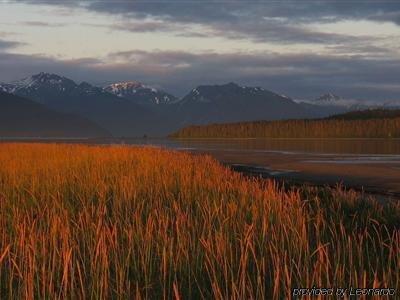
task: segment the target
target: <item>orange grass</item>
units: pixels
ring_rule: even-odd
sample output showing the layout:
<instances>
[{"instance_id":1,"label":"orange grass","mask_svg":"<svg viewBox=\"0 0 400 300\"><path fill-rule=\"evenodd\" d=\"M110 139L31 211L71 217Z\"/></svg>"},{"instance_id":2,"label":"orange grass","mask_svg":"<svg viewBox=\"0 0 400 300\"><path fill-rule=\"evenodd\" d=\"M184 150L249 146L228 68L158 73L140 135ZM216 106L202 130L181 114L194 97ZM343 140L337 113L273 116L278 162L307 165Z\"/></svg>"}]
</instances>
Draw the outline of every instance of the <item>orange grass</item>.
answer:
<instances>
[{"instance_id":1,"label":"orange grass","mask_svg":"<svg viewBox=\"0 0 400 300\"><path fill-rule=\"evenodd\" d=\"M364 200L357 193L340 189L307 188L284 191L273 182L246 178L222 166L209 156L199 156L158 149L109 146L18 144L0 144L0 299L132 299L205 298L228 299L271 299L290 298L291 288L321 286L390 287L400 289L400 207L398 203L382 206L372 199Z\"/></svg>"}]
</instances>

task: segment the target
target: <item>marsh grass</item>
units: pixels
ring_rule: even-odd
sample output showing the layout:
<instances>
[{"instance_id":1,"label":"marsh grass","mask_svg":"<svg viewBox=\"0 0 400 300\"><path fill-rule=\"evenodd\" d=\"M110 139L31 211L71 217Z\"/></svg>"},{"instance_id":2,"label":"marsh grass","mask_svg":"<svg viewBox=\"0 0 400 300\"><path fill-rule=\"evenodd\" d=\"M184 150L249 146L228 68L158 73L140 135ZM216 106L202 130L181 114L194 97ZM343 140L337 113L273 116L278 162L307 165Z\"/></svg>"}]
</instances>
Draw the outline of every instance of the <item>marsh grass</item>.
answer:
<instances>
[{"instance_id":1,"label":"marsh grass","mask_svg":"<svg viewBox=\"0 0 400 300\"><path fill-rule=\"evenodd\" d=\"M385 287L400 288L400 205L396 203L381 205L372 199L361 199L359 194L339 188L335 189L306 188L284 191L273 182L246 178L222 166L209 156L196 156L184 153L151 148L69 145L0 144L0 299L142 299L197 298L236 299L272 299L289 298L292 287L334 286Z\"/></svg>"}]
</instances>

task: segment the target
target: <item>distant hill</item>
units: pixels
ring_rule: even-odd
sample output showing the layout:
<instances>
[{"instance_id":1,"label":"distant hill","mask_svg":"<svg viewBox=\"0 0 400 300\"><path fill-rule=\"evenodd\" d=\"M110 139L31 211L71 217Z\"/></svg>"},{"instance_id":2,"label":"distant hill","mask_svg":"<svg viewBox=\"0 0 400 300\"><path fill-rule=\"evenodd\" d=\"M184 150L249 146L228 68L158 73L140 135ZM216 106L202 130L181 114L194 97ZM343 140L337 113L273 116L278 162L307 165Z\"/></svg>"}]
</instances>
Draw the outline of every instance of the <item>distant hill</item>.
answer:
<instances>
[{"instance_id":1,"label":"distant hill","mask_svg":"<svg viewBox=\"0 0 400 300\"><path fill-rule=\"evenodd\" d=\"M81 117L70 114L60 113L49 109L42 105L21 97L0 91L0 137L90 137L101 137L110 136L109 132L103 129L94 123Z\"/></svg>"}]
</instances>

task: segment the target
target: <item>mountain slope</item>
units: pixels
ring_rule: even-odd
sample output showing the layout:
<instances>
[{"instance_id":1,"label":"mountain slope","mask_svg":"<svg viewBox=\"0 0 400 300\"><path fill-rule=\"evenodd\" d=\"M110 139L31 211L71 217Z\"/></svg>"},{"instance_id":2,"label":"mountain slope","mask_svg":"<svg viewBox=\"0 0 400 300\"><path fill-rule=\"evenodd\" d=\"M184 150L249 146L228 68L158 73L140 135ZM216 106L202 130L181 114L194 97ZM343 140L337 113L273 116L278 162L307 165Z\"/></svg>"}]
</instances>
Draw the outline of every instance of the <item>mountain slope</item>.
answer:
<instances>
[{"instance_id":1,"label":"mountain slope","mask_svg":"<svg viewBox=\"0 0 400 300\"><path fill-rule=\"evenodd\" d=\"M40 73L24 79L6 84L0 84L0 89L33 100L59 112L76 114L90 120L111 132L115 136L163 136L182 127L190 125L199 125L213 123L240 122L262 120L272 120L310 118L320 118L348 111L347 107L335 105L317 105L313 103L298 103L288 97L274 93L259 87L252 87L240 86L234 83L219 85L202 85L192 90L179 101L172 95L137 82L123 82L112 84L105 88L97 87L85 82L78 84L71 79L53 74ZM335 99L340 97L331 96Z\"/></svg>"},{"instance_id":2,"label":"mountain slope","mask_svg":"<svg viewBox=\"0 0 400 300\"><path fill-rule=\"evenodd\" d=\"M120 136L141 136L144 134L152 134L158 130L154 125L154 121L157 120L157 114L153 113L152 110L132 102L109 93L101 88L93 86L84 82L78 85L70 79L53 74L44 73L40 73L24 79L8 84L1 85L2 89L19 96L28 98L45 105L47 107L61 112L77 114L95 122L110 131L113 135Z\"/></svg>"},{"instance_id":3,"label":"mountain slope","mask_svg":"<svg viewBox=\"0 0 400 300\"><path fill-rule=\"evenodd\" d=\"M311 104L317 106L321 108L323 107L328 108L337 108L348 111L364 110L370 108L389 108L398 106L400 104L396 101L391 101L381 102L356 99L343 98L343 97L330 93L326 93L313 100L299 100L300 103L304 103Z\"/></svg>"},{"instance_id":4,"label":"mountain slope","mask_svg":"<svg viewBox=\"0 0 400 300\"><path fill-rule=\"evenodd\" d=\"M243 87L233 83L229 83L222 85L214 85L200 86L194 89L178 103L177 113L181 118L181 126L185 126L189 124L201 124L261 120L272 120L298 118L314 117L310 110L296 103L288 97L277 94L259 87Z\"/></svg>"},{"instance_id":5,"label":"mountain slope","mask_svg":"<svg viewBox=\"0 0 400 300\"><path fill-rule=\"evenodd\" d=\"M176 102L177 98L172 95L160 90L150 87L138 82L134 81L129 81L125 82L121 82L112 84L104 88L104 90L119 97L126 99L138 104L147 105L158 106L170 104Z\"/></svg>"},{"instance_id":6,"label":"mountain slope","mask_svg":"<svg viewBox=\"0 0 400 300\"><path fill-rule=\"evenodd\" d=\"M103 137L111 135L107 131L90 121L78 116L56 112L46 108L42 105L21 97L0 91L0 136L5 137Z\"/></svg>"}]
</instances>

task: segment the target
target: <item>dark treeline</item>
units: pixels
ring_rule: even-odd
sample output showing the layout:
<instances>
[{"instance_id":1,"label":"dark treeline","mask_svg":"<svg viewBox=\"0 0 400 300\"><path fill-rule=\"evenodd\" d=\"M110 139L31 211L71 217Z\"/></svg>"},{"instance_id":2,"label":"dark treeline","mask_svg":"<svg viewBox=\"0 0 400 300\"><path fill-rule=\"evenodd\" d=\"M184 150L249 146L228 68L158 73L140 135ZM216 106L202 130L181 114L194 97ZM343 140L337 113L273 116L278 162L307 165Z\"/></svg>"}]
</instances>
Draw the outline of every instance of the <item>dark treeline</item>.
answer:
<instances>
[{"instance_id":1,"label":"dark treeline","mask_svg":"<svg viewBox=\"0 0 400 300\"><path fill-rule=\"evenodd\" d=\"M370 109L366 110L358 111L353 111L341 114L331 116L325 119L343 119L347 120L366 119L373 119L394 118L400 118L400 109L394 109L392 110L388 109Z\"/></svg>"},{"instance_id":2,"label":"dark treeline","mask_svg":"<svg viewBox=\"0 0 400 300\"><path fill-rule=\"evenodd\" d=\"M178 138L400 138L400 116L393 116L395 111L387 112L384 117L378 118L385 114L381 110L377 110L378 114L374 114L374 111L368 111L347 115L346 114L325 119L311 120L296 120L243 122L224 124L215 124L200 126L190 126L182 129L171 135L171 137Z\"/></svg>"}]
</instances>

